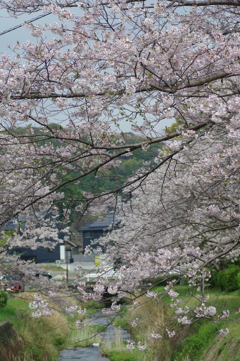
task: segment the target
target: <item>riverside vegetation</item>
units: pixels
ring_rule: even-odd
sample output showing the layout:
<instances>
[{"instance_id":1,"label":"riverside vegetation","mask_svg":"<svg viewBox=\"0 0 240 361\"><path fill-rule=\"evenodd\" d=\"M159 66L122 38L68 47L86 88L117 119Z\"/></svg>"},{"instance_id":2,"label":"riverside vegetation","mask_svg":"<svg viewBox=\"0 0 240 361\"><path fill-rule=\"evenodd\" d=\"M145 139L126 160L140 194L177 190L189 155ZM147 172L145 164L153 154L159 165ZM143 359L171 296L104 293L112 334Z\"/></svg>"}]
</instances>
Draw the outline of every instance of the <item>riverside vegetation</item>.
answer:
<instances>
[{"instance_id":1,"label":"riverside vegetation","mask_svg":"<svg viewBox=\"0 0 240 361\"><path fill-rule=\"evenodd\" d=\"M125 307L121 317L114 323L119 326L128 330L137 344L138 340L142 343L147 339L149 341L147 350L139 352L135 349L131 351L126 350L126 342L116 339L116 345L106 344L102 345L101 351L113 361L227 361L240 361L240 310L239 306L240 286L240 267L237 265L230 265L219 272L213 271L213 275L211 281L211 286L208 290L209 298L208 303L216 307L220 310L228 309L230 312L229 318L216 323L212 320L202 319L189 325L179 325L176 320L176 314L173 314L173 310L170 306L171 301L169 296L164 296L161 302L153 300L149 301L145 296L140 297L139 301L142 306L135 308L133 306ZM197 291L194 287L182 286L179 285L174 289L180 294L182 307L187 306L190 308L197 304ZM154 331L156 323L165 325L170 329L176 329L176 335L170 339L166 331L162 334L162 338L158 339L154 339L151 335ZM229 334L225 336L219 335L219 329L229 328ZM164 286L158 286L153 289L159 293L164 293ZM138 327L133 327L134 321L138 319Z\"/></svg>"},{"instance_id":2,"label":"riverside vegetation","mask_svg":"<svg viewBox=\"0 0 240 361\"><path fill-rule=\"evenodd\" d=\"M58 360L59 351L64 348L77 346L88 346L94 342L94 333L97 334L97 330L92 326L88 326L83 330L75 330L74 323L76 319L69 316L58 311L58 304L54 305L56 309L51 317L33 318L31 314L33 312L29 308L29 303L33 298L33 292L24 292L23 294L19 294L9 298L6 304L0 307L0 322L9 321L14 327L21 341L18 356L14 355L9 349L8 361L54 361ZM66 296L66 305L71 305L76 304L76 300ZM97 305L93 303L89 305L92 309L88 311L89 315Z\"/></svg>"},{"instance_id":3,"label":"riverside vegetation","mask_svg":"<svg viewBox=\"0 0 240 361\"><path fill-rule=\"evenodd\" d=\"M8 320L15 328L18 335L22 341L18 356L9 353L9 361L48 361L57 360L59 348L65 346L65 341L68 337L70 332L69 324L69 320L58 312L54 312L53 316L49 317L36 319L31 316L31 310L29 310L28 302L32 297L31 293L25 293L9 299L6 306L0 310L0 322Z\"/></svg>"},{"instance_id":4,"label":"riverside vegetation","mask_svg":"<svg viewBox=\"0 0 240 361\"><path fill-rule=\"evenodd\" d=\"M240 361L240 312L239 305L240 287L239 283L240 267L235 264L224 269L211 279L212 286L209 290L209 303L223 310L227 308L230 312L229 319L224 319L216 324L213 320L202 319L190 325L183 325L179 326L173 316L173 310L170 306L171 300L167 295L162 298L162 302L151 300L144 296L138 298L141 306L137 308L126 304L122 308L121 316L113 321L116 327L115 332L115 343L111 344L99 338L98 333L103 331L104 326L94 326L89 324L83 329L76 330L74 324L76 320L68 315L60 313L57 304L53 316L36 319L32 317L28 304L34 293L28 292L10 297L7 302L2 292L3 303L0 307L0 322L8 320L15 328L21 340L19 356L9 354L9 361L56 361L60 350L69 347L84 347L91 346L94 342L100 344L100 352L108 357L113 361L226 361ZM175 289L181 296L181 306L193 307L197 303L195 287L179 286ZM143 351L126 349L127 342L121 339L118 327L128 329L134 342L149 340L147 349ZM162 333L162 338L154 339L151 335L154 331L155 322L165 325L170 329L177 329L175 337L169 338L166 332ZM94 313L102 305L89 301L87 315ZM219 334L219 328L229 328L229 334L224 337ZM164 286L157 286L153 289L159 293L164 293ZM73 304L80 301L66 297L66 303ZM138 327L133 327L133 322L138 319ZM229 284L227 292L220 289Z\"/></svg>"}]
</instances>

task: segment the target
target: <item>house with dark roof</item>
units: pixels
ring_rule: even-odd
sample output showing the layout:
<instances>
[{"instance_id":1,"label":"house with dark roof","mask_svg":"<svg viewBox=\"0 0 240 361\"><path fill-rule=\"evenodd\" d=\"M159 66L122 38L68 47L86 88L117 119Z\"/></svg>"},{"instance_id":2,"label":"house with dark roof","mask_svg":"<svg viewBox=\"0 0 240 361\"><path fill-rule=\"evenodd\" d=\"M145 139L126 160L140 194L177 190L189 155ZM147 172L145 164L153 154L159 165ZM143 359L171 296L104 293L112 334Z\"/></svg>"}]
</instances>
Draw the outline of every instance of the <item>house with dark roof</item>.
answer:
<instances>
[{"instance_id":1,"label":"house with dark roof","mask_svg":"<svg viewBox=\"0 0 240 361\"><path fill-rule=\"evenodd\" d=\"M113 229L118 227L120 223L118 219L116 214L107 214L103 219L93 222L87 224L79 229L78 231L82 233L83 249L83 253L86 247L86 246L90 245L92 246L93 249L100 245L98 243L91 245L91 242L91 241L96 240L103 236L108 232L109 232Z\"/></svg>"},{"instance_id":2,"label":"house with dark roof","mask_svg":"<svg viewBox=\"0 0 240 361\"><path fill-rule=\"evenodd\" d=\"M69 264L73 262L72 249L76 247L76 246L69 238L65 232L60 222L55 225L58 230L58 238L63 241L60 243L51 238L45 240L50 241L55 245L53 248L46 248L41 246L41 243L39 239L39 246L35 249L24 247L15 247L9 250L9 254L18 255L20 259L25 260L31 260L37 263L51 263L65 259L67 253L68 260ZM16 228L16 223L14 219L9 221L6 225L1 228L2 231L15 230ZM23 222L22 227L25 228L24 224L25 220L20 218L20 222Z\"/></svg>"}]
</instances>

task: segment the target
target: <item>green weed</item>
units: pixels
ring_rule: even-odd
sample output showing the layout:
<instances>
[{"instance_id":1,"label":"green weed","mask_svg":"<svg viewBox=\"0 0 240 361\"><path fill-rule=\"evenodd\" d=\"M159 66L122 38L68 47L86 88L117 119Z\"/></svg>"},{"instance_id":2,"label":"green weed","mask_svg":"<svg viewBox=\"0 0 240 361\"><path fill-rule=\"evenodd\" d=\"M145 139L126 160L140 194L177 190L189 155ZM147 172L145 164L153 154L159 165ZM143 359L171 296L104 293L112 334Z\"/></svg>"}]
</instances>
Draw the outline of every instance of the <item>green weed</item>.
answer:
<instances>
[{"instance_id":1,"label":"green weed","mask_svg":"<svg viewBox=\"0 0 240 361\"><path fill-rule=\"evenodd\" d=\"M183 358L188 356L191 360L196 361L200 360L202 354L205 349L213 342L216 335L217 335L217 331L216 326L212 323L207 324L203 323L202 325L197 325L195 329L193 327L190 329L191 335L185 338L179 346L180 351L174 353L173 358L175 360L182 360Z\"/></svg>"},{"instance_id":2,"label":"green weed","mask_svg":"<svg viewBox=\"0 0 240 361\"><path fill-rule=\"evenodd\" d=\"M121 351L117 351L113 350L109 352L107 356L112 360L110 361L140 361L142 358L142 354L139 353L141 352L127 351L129 350Z\"/></svg>"}]
</instances>

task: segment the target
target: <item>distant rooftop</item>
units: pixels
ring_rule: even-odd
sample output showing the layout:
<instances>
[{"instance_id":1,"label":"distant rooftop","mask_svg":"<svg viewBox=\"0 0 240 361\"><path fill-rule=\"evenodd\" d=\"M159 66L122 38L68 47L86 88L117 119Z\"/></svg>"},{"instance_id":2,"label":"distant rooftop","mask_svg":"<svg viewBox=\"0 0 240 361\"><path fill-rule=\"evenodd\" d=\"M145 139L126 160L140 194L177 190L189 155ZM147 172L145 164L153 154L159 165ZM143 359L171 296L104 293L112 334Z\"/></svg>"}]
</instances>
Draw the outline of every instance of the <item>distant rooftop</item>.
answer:
<instances>
[{"instance_id":1,"label":"distant rooftop","mask_svg":"<svg viewBox=\"0 0 240 361\"><path fill-rule=\"evenodd\" d=\"M117 219L117 215L115 214L108 214L101 220L100 220L93 222L87 224L78 230L79 231L85 231L98 230L102 230L107 228L112 225L112 226L116 226L120 221Z\"/></svg>"}]
</instances>

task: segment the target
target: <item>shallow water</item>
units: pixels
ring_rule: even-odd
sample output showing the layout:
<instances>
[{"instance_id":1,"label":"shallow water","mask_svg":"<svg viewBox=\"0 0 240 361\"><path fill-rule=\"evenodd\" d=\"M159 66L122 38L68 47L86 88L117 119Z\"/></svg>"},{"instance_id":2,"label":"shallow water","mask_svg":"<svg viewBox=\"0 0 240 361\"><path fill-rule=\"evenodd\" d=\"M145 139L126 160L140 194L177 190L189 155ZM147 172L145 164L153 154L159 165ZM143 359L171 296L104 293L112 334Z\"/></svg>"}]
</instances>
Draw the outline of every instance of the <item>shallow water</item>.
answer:
<instances>
[{"instance_id":1,"label":"shallow water","mask_svg":"<svg viewBox=\"0 0 240 361\"><path fill-rule=\"evenodd\" d=\"M115 315L107 316L103 316L101 310L93 315L94 316L91 322L92 324L99 325L108 325L106 331L102 332L101 335L104 339L110 343L114 343L116 335L117 333L121 340L130 340L131 338L130 334L125 330L118 327L117 328L113 326L110 322L111 318Z\"/></svg>"},{"instance_id":2,"label":"shallow water","mask_svg":"<svg viewBox=\"0 0 240 361\"><path fill-rule=\"evenodd\" d=\"M110 359L100 355L98 347L88 347L80 348L82 347L77 347L77 348L70 350L64 350L60 353L59 360L60 361L78 360L85 361L110 361Z\"/></svg>"},{"instance_id":3,"label":"shallow water","mask_svg":"<svg viewBox=\"0 0 240 361\"><path fill-rule=\"evenodd\" d=\"M110 361L110 359L101 355L99 352L99 346L94 346L92 347L79 347L72 349L67 349L60 352L59 361L79 360L80 361ZM101 311L94 314L92 318L89 320L91 324L98 325L108 325L106 331L102 332L101 337L110 343L114 343L116 337L121 338L121 340L130 340L130 335L125 329L117 328L110 324L110 317L102 315Z\"/></svg>"}]
</instances>

